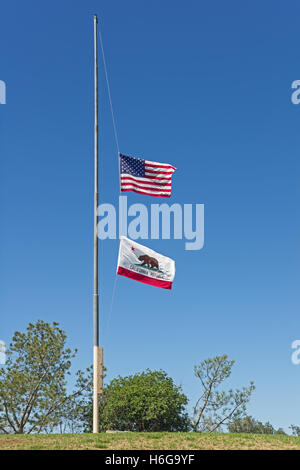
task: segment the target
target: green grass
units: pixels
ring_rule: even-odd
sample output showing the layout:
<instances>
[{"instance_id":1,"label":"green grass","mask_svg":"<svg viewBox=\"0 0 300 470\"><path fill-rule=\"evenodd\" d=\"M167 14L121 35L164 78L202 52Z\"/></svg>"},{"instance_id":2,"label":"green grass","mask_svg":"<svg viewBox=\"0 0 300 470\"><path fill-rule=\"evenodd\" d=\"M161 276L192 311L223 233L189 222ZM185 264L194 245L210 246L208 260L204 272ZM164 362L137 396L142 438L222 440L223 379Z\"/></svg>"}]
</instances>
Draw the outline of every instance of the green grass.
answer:
<instances>
[{"instance_id":1,"label":"green grass","mask_svg":"<svg viewBox=\"0 0 300 470\"><path fill-rule=\"evenodd\" d=\"M295 449L300 450L300 437L280 435L229 434L171 433L118 433L112 434L100 433L96 435L87 434L11 435L0 435L0 450L106 450L143 450L168 450L172 449L183 450L211 450L236 450L240 449L247 450L274 450Z\"/></svg>"}]
</instances>

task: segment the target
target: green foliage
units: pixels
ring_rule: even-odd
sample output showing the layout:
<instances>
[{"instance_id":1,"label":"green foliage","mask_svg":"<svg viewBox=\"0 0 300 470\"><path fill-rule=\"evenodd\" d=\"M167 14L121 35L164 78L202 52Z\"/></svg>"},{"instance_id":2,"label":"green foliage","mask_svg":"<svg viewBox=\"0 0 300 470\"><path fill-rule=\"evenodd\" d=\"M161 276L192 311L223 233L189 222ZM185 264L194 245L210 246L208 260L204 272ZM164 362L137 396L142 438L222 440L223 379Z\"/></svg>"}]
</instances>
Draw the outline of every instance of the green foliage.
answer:
<instances>
[{"instance_id":1,"label":"green foliage","mask_svg":"<svg viewBox=\"0 0 300 470\"><path fill-rule=\"evenodd\" d=\"M206 359L193 369L196 377L200 380L202 389L201 394L194 407L193 414L193 431L214 432L228 422L241 416L246 413L246 406L255 387L252 381L248 387L244 387L240 390L230 390L227 392L219 390L219 386L230 376L235 361L229 361L227 354Z\"/></svg>"},{"instance_id":2,"label":"green foliage","mask_svg":"<svg viewBox=\"0 0 300 470\"><path fill-rule=\"evenodd\" d=\"M114 430L143 432L146 431L184 431L189 430L190 424L188 416L184 409L187 402L187 398L182 392L180 387L176 386L171 378L163 371L152 371L148 369L144 372L126 377L118 377L110 382L110 384L105 388L103 400L100 413L100 425L102 430L110 429Z\"/></svg>"},{"instance_id":3,"label":"green foliage","mask_svg":"<svg viewBox=\"0 0 300 470\"><path fill-rule=\"evenodd\" d=\"M291 429L293 435L296 436L300 436L300 427L295 425L291 425L289 428Z\"/></svg>"},{"instance_id":4,"label":"green foliage","mask_svg":"<svg viewBox=\"0 0 300 470\"><path fill-rule=\"evenodd\" d=\"M263 434L285 434L282 428L276 430L269 422L263 423L257 420L250 416L243 417L237 417L232 420L232 422L227 425L229 433L242 433Z\"/></svg>"},{"instance_id":5,"label":"green foliage","mask_svg":"<svg viewBox=\"0 0 300 470\"><path fill-rule=\"evenodd\" d=\"M66 389L66 376L70 374L71 360L77 352L66 348L66 333L58 327L58 323L49 324L40 320L35 323L29 323L26 333L15 332L7 352L7 359L5 368L0 369L0 429L2 433L36 433L53 430L55 426L60 426L72 416L72 411L81 409L85 400L84 391L91 386L90 381L81 371L77 371L77 377L74 394L68 395Z\"/></svg>"}]
</instances>

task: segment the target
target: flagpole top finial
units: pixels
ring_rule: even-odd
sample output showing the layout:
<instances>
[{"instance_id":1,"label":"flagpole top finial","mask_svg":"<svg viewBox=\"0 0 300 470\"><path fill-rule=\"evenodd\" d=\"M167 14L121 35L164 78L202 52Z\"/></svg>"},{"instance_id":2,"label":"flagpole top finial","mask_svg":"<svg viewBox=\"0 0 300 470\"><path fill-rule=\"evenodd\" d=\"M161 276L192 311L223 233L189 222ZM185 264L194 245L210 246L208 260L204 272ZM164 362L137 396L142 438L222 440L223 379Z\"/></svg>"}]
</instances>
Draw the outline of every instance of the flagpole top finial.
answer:
<instances>
[{"instance_id":1,"label":"flagpole top finial","mask_svg":"<svg viewBox=\"0 0 300 470\"><path fill-rule=\"evenodd\" d=\"M96 12L94 15L94 18L97 22L98 24L98 18Z\"/></svg>"}]
</instances>

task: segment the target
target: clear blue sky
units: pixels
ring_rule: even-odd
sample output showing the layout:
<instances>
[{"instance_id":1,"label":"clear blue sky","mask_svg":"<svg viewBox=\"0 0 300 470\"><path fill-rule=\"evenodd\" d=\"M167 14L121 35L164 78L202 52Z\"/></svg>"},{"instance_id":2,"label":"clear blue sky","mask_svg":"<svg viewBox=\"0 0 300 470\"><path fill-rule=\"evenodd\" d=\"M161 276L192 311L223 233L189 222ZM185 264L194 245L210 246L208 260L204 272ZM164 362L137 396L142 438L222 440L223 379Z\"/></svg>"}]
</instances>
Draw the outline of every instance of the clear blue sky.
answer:
<instances>
[{"instance_id":1,"label":"clear blue sky","mask_svg":"<svg viewBox=\"0 0 300 470\"><path fill-rule=\"evenodd\" d=\"M93 194L93 13L97 12L100 17L121 151L152 160L170 162L180 169L175 175L172 202L205 204L205 247L199 252L185 251L183 241L149 241L148 246L175 259L177 271L173 290L169 292L119 277L110 323L108 319L116 266L118 241L104 241L100 249L101 313L101 339L109 378L133 373L148 368L166 370L183 389L193 403L198 396L199 384L193 376L193 366L209 356L226 353L236 362L229 386L239 387L254 379L257 387L248 411L257 418L287 428L291 423L300 425L300 368L291 363L291 342L300 338L299 309L299 186L300 107L291 103L291 82L300 78L299 29L300 5L295 1L188 1L84 1L12 1L1 6L0 29L1 56L0 79L7 83L7 105L0 105L1 205L1 320L0 339L9 342L14 330L24 330L31 320L58 321L67 332L70 345L80 350L73 367L84 368L92 362ZM115 143L102 68L100 74L100 201L115 203L119 194ZM131 193L128 202L150 203L153 199Z\"/></svg>"}]
</instances>

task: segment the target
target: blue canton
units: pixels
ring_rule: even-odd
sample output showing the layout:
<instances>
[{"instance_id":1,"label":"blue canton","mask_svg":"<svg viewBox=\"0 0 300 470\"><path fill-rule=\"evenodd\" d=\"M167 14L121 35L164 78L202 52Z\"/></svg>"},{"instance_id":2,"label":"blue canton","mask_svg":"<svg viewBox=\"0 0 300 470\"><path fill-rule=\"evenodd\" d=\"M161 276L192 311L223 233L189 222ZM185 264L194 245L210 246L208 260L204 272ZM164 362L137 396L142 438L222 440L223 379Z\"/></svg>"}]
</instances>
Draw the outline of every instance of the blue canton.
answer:
<instances>
[{"instance_id":1,"label":"blue canton","mask_svg":"<svg viewBox=\"0 0 300 470\"><path fill-rule=\"evenodd\" d=\"M145 177L145 160L138 158L126 156L120 154L120 170L121 174L125 174L123 173L129 174L133 176L140 177Z\"/></svg>"}]
</instances>

